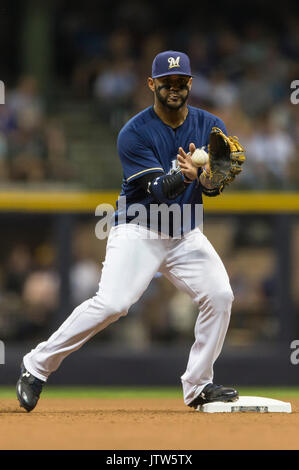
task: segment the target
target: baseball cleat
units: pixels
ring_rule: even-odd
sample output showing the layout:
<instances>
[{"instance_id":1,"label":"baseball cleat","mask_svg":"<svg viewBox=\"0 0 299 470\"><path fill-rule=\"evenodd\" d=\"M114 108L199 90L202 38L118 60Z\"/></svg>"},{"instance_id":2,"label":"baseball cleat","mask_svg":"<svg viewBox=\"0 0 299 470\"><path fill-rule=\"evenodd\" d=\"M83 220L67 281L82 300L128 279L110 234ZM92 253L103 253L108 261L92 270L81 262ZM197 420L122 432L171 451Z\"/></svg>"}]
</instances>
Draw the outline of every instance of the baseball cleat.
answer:
<instances>
[{"instance_id":1,"label":"baseball cleat","mask_svg":"<svg viewBox=\"0 0 299 470\"><path fill-rule=\"evenodd\" d=\"M45 383L28 372L22 361L21 368L21 374L17 383L16 388L17 397L20 403L20 407L22 407L28 412L32 411L36 406L39 399L42 388Z\"/></svg>"},{"instance_id":2,"label":"baseball cleat","mask_svg":"<svg viewBox=\"0 0 299 470\"><path fill-rule=\"evenodd\" d=\"M223 387L222 385L216 385L211 383L206 385L202 391L188 406L196 409L199 406L203 405L207 403L219 401L224 402L232 402L238 400L239 396L238 392L235 389Z\"/></svg>"}]
</instances>

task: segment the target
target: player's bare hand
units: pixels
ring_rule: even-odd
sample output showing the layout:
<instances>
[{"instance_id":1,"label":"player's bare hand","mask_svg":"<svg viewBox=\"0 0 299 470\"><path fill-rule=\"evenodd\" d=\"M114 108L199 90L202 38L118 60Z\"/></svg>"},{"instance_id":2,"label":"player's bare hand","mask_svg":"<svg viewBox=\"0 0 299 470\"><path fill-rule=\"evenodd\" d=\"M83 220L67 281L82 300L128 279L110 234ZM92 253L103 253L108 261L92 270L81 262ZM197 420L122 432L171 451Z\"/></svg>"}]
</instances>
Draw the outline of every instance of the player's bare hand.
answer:
<instances>
[{"instance_id":1,"label":"player's bare hand","mask_svg":"<svg viewBox=\"0 0 299 470\"><path fill-rule=\"evenodd\" d=\"M192 157L192 155L196 149L196 147L194 143L190 143L189 146L189 151L191 155Z\"/></svg>"},{"instance_id":2,"label":"player's bare hand","mask_svg":"<svg viewBox=\"0 0 299 470\"><path fill-rule=\"evenodd\" d=\"M182 172L188 179L192 181L196 179L197 177L197 168L193 165L191 157L196 148L195 144L194 143L190 143L189 148L189 153L185 152L182 147L179 147L179 152L177 156L178 162Z\"/></svg>"}]
</instances>

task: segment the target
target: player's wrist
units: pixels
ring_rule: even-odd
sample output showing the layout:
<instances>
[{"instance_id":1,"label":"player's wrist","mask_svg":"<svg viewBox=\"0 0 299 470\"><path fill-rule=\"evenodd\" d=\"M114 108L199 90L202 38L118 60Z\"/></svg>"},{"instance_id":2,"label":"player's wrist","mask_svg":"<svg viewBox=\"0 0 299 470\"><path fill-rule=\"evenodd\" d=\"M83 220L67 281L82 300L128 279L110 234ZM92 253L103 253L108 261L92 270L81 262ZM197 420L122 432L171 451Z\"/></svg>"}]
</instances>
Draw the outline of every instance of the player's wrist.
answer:
<instances>
[{"instance_id":1,"label":"player's wrist","mask_svg":"<svg viewBox=\"0 0 299 470\"><path fill-rule=\"evenodd\" d=\"M196 180L198 175L197 174L197 168L195 167L191 169L186 171L182 170L183 175L184 177L184 181L187 183L191 183L195 180Z\"/></svg>"},{"instance_id":2,"label":"player's wrist","mask_svg":"<svg viewBox=\"0 0 299 470\"><path fill-rule=\"evenodd\" d=\"M184 183L188 184L192 183L193 180L188 177L189 176L183 175L184 177Z\"/></svg>"}]
</instances>

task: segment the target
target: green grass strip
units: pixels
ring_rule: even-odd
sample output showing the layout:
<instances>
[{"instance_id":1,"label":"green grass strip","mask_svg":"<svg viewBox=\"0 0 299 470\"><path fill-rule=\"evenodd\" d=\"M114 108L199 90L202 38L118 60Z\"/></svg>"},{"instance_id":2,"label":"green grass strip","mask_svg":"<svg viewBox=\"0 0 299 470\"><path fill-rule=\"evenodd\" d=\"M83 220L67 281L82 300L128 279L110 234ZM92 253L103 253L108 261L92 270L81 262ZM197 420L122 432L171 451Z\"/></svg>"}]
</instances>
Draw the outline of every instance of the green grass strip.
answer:
<instances>
[{"instance_id":1,"label":"green grass strip","mask_svg":"<svg viewBox=\"0 0 299 470\"><path fill-rule=\"evenodd\" d=\"M43 397L54 398L101 398L105 399L122 398L182 398L182 389L178 387L102 387L88 386L84 387L80 386L62 386L60 387L48 385L43 389ZM281 399L286 398L299 398L299 387L237 387L240 395L251 396L258 396ZM0 389L0 398L15 398L15 388L10 386L2 386Z\"/></svg>"}]
</instances>

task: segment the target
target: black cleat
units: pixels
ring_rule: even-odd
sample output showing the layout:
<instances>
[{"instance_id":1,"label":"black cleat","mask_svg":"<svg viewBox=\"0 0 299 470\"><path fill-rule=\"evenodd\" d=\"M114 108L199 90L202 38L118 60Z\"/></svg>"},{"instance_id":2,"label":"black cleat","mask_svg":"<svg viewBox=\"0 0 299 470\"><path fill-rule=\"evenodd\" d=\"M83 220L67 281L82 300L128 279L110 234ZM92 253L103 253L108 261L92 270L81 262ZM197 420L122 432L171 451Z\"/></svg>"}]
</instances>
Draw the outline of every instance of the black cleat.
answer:
<instances>
[{"instance_id":1,"label":"black cleat","mask_svg":"<svg viewBox=\"0 0 299 470\"><path fill-rule=\"evenodd\" d=\"M17 397L19 401L21 407L23 407L28 412L32 411L36 406L39 399L42 388L45 383L28 372L22 361L21 368L21 374L17 383L16 388Z\"/></svg>"},{"instance_id":2,"label":"black cleat","mask_svg":"<svg viewBox=\"0 0 299 470\"><path fill-rule=\"evenodd\" d=\"M239 397L238 393L235 389L223 387L222 385L216 385L211 383L206 385L202 391L188 406L196 409L199 406L203 405L207 403L219 401L224 402L232 402L236 401Z\"/></svg>"}]
</instances>

